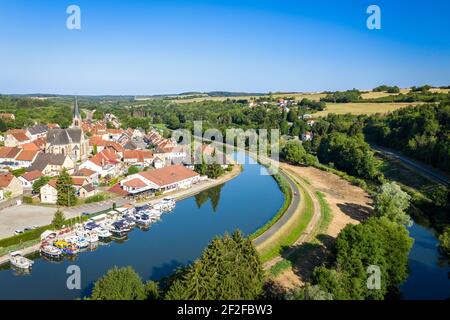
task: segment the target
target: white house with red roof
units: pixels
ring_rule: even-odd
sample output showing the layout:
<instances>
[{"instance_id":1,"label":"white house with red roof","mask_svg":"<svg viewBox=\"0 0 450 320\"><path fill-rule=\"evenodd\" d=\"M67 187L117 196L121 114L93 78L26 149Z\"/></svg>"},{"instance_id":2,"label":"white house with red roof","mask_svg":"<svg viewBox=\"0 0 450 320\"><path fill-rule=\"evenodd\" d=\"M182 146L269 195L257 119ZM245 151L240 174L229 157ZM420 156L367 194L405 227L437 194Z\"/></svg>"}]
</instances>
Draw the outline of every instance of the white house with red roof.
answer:
<instances>
[{"instance_id":1,"label":"white house with red roof","mask_svg":"<svg viewBox=\"0 0 450 320\"><path fill-rule=\"evenodd\" d=\"M110 149L106 149L99 153L98 153L86 161L82 163L79 167L81 169L85 168L94 171L98 173L100 177L112 177L119 176L123 170L123 166L116 152Z\"/></svg>"},{"instance_id":2,"label":"white house with red roof","mask_svg":"<svg viewBox=\"0 0 450 320\"><path fill-rule=\"evenodd\" d=\"M160 191L164 193L174 191L180 189L185 189L189 188L200 180L200 175L197 173L181 165L174 165L166 167L142 172L128 176L123 180L119 182L122 189L130 194L135 194L143 192L151 192Z\"/></svg>"},{"instance_id":3,"label":"white house with red roof","mask_svg":"<svg viewBox=\"0 0 450 320\"><path fill-rule=\"evenodd\" d=\"M152 151L148 150L124 150L123 157L123 162L128 165L146 166L150 166L153 162L154 156Z\"/></svg>"},{"instance_id":4,"label":"white house with red roof","mask_svg":"<svg viewBox=\"0 0 450 320\"><path fill-rule=\"evenodd\" d=\"M32 188L34 182L38 180L39 178L43 176L42 172L38 171L39 170L35 170L33 171L25 173L17 178L21 181L23 188L29 189Z\"/></svg>"}]
</instances>

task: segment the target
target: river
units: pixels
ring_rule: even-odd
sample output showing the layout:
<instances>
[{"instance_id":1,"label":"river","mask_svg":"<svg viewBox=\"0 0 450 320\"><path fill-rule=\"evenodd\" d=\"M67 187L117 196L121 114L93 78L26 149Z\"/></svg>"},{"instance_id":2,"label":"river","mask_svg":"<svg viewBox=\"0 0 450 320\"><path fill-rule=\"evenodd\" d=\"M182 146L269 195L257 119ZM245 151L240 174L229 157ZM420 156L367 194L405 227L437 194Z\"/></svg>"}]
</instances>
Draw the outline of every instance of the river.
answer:
<instances>
[{"instance_id":1,"label":"river","mask_svg":"<svg viewBox=\"0 0 450 320\"><path fill-rule=\"evenodd\" d=\"M52 263L36 255L35 263L30 275L16 275L14 271L6 267L0 268L0 299L75 299L91 293L93 283L109 269L115 266L132 266L144 280L153 279L157 280L172 273L176 268L187 264L198 258L213 237L239 229L246 235L251 234L272 218L283 204L284 197L273 178L267 175L260 175L260 170L266 170L257 164L244 164L244 170L240 175L224 184L201 193L196 196L178 202L174 211L163 215L161 221L152 225L148 231L136 229L129 233L128 239L124 243L111 242L92 251L81 253L72 261L66 259L59 263ZM81 290L69 290L66 285L67 277L66 270L69 265L78 265L81 271Z\"/></svg>"}]
</instances>

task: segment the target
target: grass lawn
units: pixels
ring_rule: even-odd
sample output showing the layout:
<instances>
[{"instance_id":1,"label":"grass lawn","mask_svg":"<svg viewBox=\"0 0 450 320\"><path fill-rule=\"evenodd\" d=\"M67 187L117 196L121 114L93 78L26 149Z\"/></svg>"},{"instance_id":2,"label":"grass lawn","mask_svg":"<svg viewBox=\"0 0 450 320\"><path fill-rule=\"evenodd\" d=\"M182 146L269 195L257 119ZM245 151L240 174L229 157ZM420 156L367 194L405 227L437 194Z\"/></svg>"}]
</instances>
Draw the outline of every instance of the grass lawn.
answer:
<instances>
[{"instance_id":1,"label":"grass lawn","mask_svg":"<svg viewBox=\"0 0 450 320\"><path fill-rule=\"evenodd\" d=\"M307 243L294 252L289 259L284 259L275 264L270 270L270 274L273 276L277 276L282 273L286 270L292 268L293 262L300 258L314 249L316 245L320 245L320 241L317 237L326 232L332 220L333 216L329 205L326 201L324 194L320 192L316 192L317 197L319 201L321 212L320 220L318 225L314 231L315 236L311 243Z\"/></svg>"},{"instance_id":2,"label":"grass lawn","mask_svg":"<svg viewBox=\"0 0 450 320\"><path fill-rule=\"evenodd\" d=\"M283 249L292 245L300 236L304 231L310 222L312 218L313 214L313 203L311 197L300 187L302 203L302 212L296 217L295 221L291 221L285 228L281 229L278 235L269 243L262 246L259 250L260 256L263 263L268 261L274 258L282 253Z\"/></svg>"}]
</instances>

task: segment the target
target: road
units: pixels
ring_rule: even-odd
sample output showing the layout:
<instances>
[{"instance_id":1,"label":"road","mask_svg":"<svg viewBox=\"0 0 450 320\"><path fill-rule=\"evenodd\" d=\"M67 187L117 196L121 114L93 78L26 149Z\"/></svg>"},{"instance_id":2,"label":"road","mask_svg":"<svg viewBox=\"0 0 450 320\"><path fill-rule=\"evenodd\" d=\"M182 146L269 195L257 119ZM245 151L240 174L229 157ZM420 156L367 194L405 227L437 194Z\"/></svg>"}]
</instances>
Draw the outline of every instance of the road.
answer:
<instances>
[{"instance_id":1,"label":"road","mask_svg":"<svg viewBox=\"0 0 450 320\"><path fill-rule=\"evenodd\" d=\"M291 219L294 214L299 208L301 199L300 195L300 191L298 187L293 180L282 171L279 173L286 179L289 184L293 194L292 200L289 206L285 212L280 219L275 222L271 227L258 237L252 241L255 246L260 245L271 237L275 234Z\"/></svg>"},{"instance_id":2,"label":"road","mask_svg":"<svg viewBox=\"0 0 450 320\"><path fill-rule=\"evenodd\" d=\"M416 161L404 156L398 152L391 149L386 148L378 146L371 145L372 149L388 157L392 158L401 162L408 167L409 167L423 175L435 181L446 185L450 185L450 179L449 177L426 165L420 163Z\"/></svg>"}]
</instances>

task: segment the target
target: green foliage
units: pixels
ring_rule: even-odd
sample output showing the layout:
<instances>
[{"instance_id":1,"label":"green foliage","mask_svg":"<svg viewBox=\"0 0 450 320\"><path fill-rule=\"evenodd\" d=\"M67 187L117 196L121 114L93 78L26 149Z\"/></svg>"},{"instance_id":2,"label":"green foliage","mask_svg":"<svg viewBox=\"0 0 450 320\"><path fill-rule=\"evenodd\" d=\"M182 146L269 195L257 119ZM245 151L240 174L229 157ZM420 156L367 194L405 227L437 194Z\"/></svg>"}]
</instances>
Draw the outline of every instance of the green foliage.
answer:
<instances>
[{"instance_id":1,"label":"green foliage","mask_svg":"<svg viewBox=\"0 0 450 320\"><path fill-rule=\"evenodd\" d=\"M390 220L397 223L407 226L411 226L412 222L411 218L405 213L410 204L411 197L405 192L401 190L400 186L393 182L390 183L386 183L379 187L378 193L375 195L374 202L375 212L377 216L382 217L386 217Z\"/></svg>"},{"instance_id":2,"label":"green foliage","mask_svg":"<svg viewBox=\"0 0 450 320\"><path fill-rule=\"evenodd\" d=\"M362 224L356 225L348 225L339 235L336 241L336 259L332 268L319 267L314 270L312 278L314 284L318 285L323 290L332 294L335 299L340 300L344 299L359 300L363 299L374 300L382 300L399 285L406 280L408 273L407 265L409 252L412 246L413 241L405 227L391 221L385 217L378 218L372 217ZM368 289L367 282L369 275L366 269L372 265L379 267L381 274L381 288L377 290Z\"/></svg>"},{"instance_id":3,"label":"green foliage","mask_svg":"<svg viewBox=\"0 0 450 320\"><path fill-rule=\"evenodd\" d=\"M289 293L286 297L287 300L316 300L320 301L327 300L333 300L333 295L329 293L324 291L317 285L311 285L308 283L303 287L294 289L294 290Z\"/></svg>"},{"instance_id":4,"label":"green foliage","mask_svg":"<svg viewBox=\"0 0 450 320\"><path fill-rule=\"evenodd\" d=\"M326 109L326 103L323 101L315 101L304 98L299 103L300 106L307 108L311 110L318 111L322 111Z\"/></svg>"},{"instance_id":5,"label":"green foliage","mask_svg":"<svg viewBox=\"0 0 450 320\"><path fill-rule=\"evenodd\" d=\"M137 166L133 166L133 165L129 167L127 171L127 175L129 175L136 174L140 172L139 168Z\"/></svg>"},{"instance_id":6,"label":"green foliage","mask_svg":"<svg viewBox=\"0 0 450 320\"><path fill-rule=\"evenodd\" d=\"M157 282L153 281L147 281L145 284L145 289L147 300L157 300L161 299L161 291Z\"/></svg>"},{"instance_id":7,"label":"green foliage","mask_svg":"<svg viewBox=\"0 0 450 320\"><path fill-rule=\"evenodd\" d=\"M359 90L353 89L354 90L349 90L341 92L338 91L333 93L328 94L326 97L320 99L324 102L343 103L346 103L353 102L357 101L361 99L361 93Z\"/></svg>"},{"instance_id":8,"label":"green foliage","mask_svg":"<svg viewBox=\"0 0 450 320\"><path fill-rule=\"evenodd\" d=\"M95 155L98 153L98 149L97 145L94 144L93 149L93 150L92 154Z\"/></svg>"},{"instance_id":9,"label":"green foliage","mask_svg":"<svg viewBox=\"0 0 450 320\"><path fill-rule=\"evenodd\" d=\"M46 185L51 179L51 177L46 176L42 176L33 183L32 187L33 193L39 193L42 186Z\"/></svg>"},{"instance_id":10,"label":"green foliage","mask_svg":"<svg viewBox=\"0 0 450 320\"><path fill-rule=\"evenodd\" d=\"M21 168L19 169L13 170L12 173L15 177L18 177L22 175L26 172L26 169L25 168Z\"/></svg>"},{"instance_id":11,"label":"green foliage","mask_svg":"<svg viewBox=\"0 0 450 320\"><path fill-rule=\"evenodd\" d=\"M93 300L145 300L147 296L147 290L150 289L151 285L148 286L144 285L139 275L130 267L119 268L115 267L109 270L104 276L95 282L91 298Z\"/></svg>"},{"instance_id":12,"label":"green foliage","mask_svg":"<svg viewBox=\"0 0 450 320\"><path fill-rule=\"evenodd\" d=\"M232 236L226 235L221 238L215 238L204 251L201 257L183 271L176 275L169 288L165 298L171 300L221 300L244 299L250 300L259 298L263 292L264 274L260 260L258 255L250 240L243 237L240 232L235 232Z\"/></svg>"},{"instance_id":13,"label":"green foliage","mask_svg":"<svg viewBox=\"0 0 450 320\"><path fill-rule=\"evenodd\" d=\"M24 195L22 199L23 203L28 204L32 204L33 200L34 199L30 196L26 196Z\"/></svg>"},{"instance_id":14,"label":"green foliage","mask_svg":"<svg viewBox=\"0 0 450 320\"><path fill-rule=\"evenodd\" d=\"M104 193L100 193L86 198L84 202L87 204L90 203L94 203L103 201L107 199L107 197Z\"/></svg>"},{"instance_id":15,"label":"green foliage","mask_svg":"<svg viewBox=\"0 0 450 320\"><path fill-rule=\"evenodd\" d=\"M447 227L444 231L439 237L440 244L439 245L440 248L443 253L449 256L450 256L450 227Z\"/></svg>"},{"instance_id":16,"label":"green foliage","mask_svg":"<svg viewBox=\"0 0 450 320\"><path fill-rule=\"evenodd\" d=\"M433 203L435 205L439 207L445 207L449 205L449 201L450 193L448 187L442 186L436 186L438 187L434 188L429 196Z\"/></svg>"},{"instance_id":17,"label":"green foliage","mask_svg":"<svg viewBox=\"0 0 450 320\"><path fill-rule=\"evenodd\" d=\"M281 154L284 159L289 162L295 164L314 165L318 163L317 157L313 155L306 152L303 146L303 144L297 141L290 141L282 148L282 152Z\"/></svg>"},{"instance_id":18,"label":"green foliage","mask_svg":"<svg viewBox=\"0 0 450 320\"><path fill-rule=\"evenodd\" d=\"M377 87L372 90L374 92L379 92L396 93L400 93L400 88L397 86L392 86L382 85Z\"/></svg>"},{"instance_id":19,"label":"green foliage","mask_svg":"<svg viewBox=\"0 0 450 320\"><path fill-rule=\"evenodd\" d=\"M350 174L364 178L373 179L380 176L378 169L378 163L374 157L374 153L369 146L360 135L352 137L342 133L334 132L329 135L322 138L318 151L318 157L321 163L333 163L337 169L342 170Z\"/></svg>"},{"instance_id":20,"label":"green foliage","mask_svg":"<svg viewBox=\"0 0 450 320\"><path fill-rule=\"evenodd\" d=\"M76 195L76 191L73 185L73 181L65 168L59 175L57 179L56 185L57 193L57 205L63 206L67 206L67 207L76 205L77 199Z\"/></svg>"},{"instance_id":21,"label":"green foliage","mask_svg":"<svg viewBox=\"0 0 450 320\"><path fill-rule=\"evenodd\" d=\"M385 116L373 116L368 119L364 132L368 140L379 145L396 149L417 160L441 169L450 174L450 103L442 103L439 105L424 105L400 109Z\"/></svg>"},{"instance_id":22,"label":"green foliage","mask_svg":"<svg viewBox=\"0 0 450 320\"><path fill-rule=\"evenodd\" d=\"M61 229L64 225L66 220L64 214L61 210L58 209L55 213L52 221L52 225L57 229Z\"/></svg>"}]
</instances>

